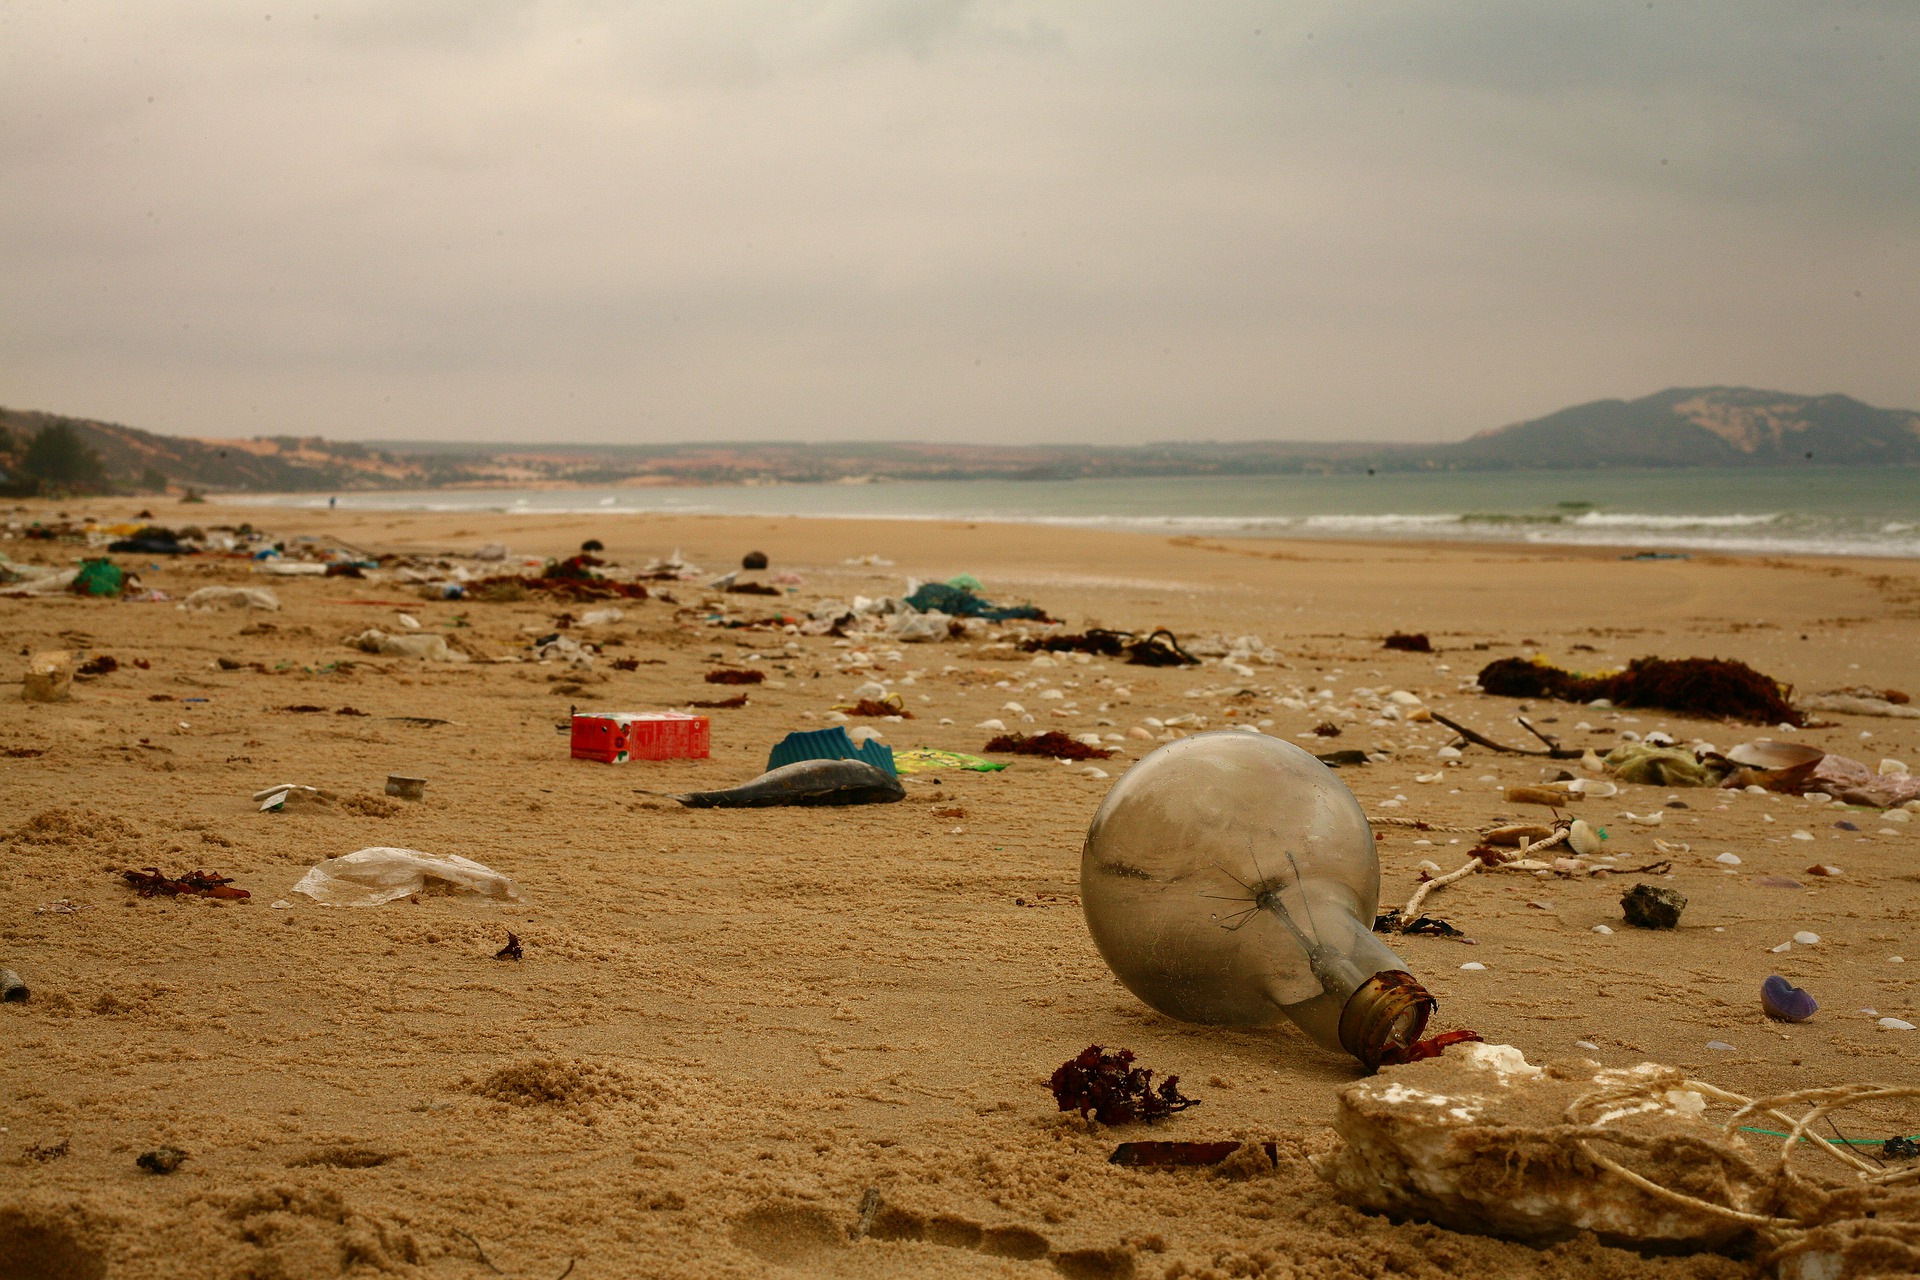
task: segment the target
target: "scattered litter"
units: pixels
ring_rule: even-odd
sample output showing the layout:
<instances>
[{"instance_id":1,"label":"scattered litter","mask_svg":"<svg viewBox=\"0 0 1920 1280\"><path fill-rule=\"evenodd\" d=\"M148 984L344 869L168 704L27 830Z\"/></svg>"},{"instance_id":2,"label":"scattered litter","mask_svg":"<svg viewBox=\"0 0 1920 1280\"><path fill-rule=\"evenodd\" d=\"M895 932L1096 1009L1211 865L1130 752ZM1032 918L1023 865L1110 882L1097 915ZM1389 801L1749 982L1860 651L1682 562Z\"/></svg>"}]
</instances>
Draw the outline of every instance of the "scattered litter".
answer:
<instances>
[{"instance_id":1,"label":"scattered litter","mask_svg":"<svg viewBox=\"0 0 1920 1280\"><path fill-rule=\"evenodd\" d=\"M75 673L72 653L67 651L46 651L32 654L23 678L21 696L23 701L49 703L69 700L71 696L71 686Z\"/></svg>"},{"instance_id":2,"label":"scattered litter","mask_svg":"<svg viewBox=\"0 0 1920 1280\"><path fill-rule=\"evenodd\" d=\"M177 1148L169 1146L163 1146L143 1153L136 1158L136 1165L151 1174L158 1176L168 1175L176 1171L188 1157L187 1153Z\"/></svg>"},{"instance_id":3,"label":"scattered litter","mask_svg":"<svg viewBox=\"0 0 1920 1280\"><path fill-rule=\"evenodd\" d=\"M424 798L425 778L390 773L385 780L385 794L411 801L419 801Z\"/></svg>"},{"instance_id":4,"label":"scattered litter","mask_svg":"<svg viewBox=\"0 0 1920 1280\"><path fill-rule=\"evenodd\" d=\"M1812 996L1804 990L1794 986L1785 978L1775 975L1767 978L1762 984L1761 995L1762 1007L1767 1016L1776 1020L1790 1022L1805 1022L1817 1011L1818 1005Z\"/></svg>"},{"instance_id":5,"label":"scattered litter","mask_svg":"<svg viewBox=\"0 0 1920 1280\"><path fill-rule=\"evenodd\" d=\"M1005 734L992 739L983 747L984 751L1025 755L1044 756L1066 760L1109 759L1115 754L1113 750L1084 743L1059 730L1050 730L1037 735Z\"/></svg>"},{"instance_id":6,"label":"scattered litter","mask_svg":"<svg viewBox=\"0 0 1920 1280\"><path fill-rule=\"evenodd\" d=\"M470 661L469 655L460 650L450 647L443 635L429 633L389 634L376 629L368 629L347 641L351 646L367 652L388 656L408 657L440 662L461 663Z\"/></svg>"},{"instance_id":7,"label":"scattered litter","mask_svg":"<svg viewBox=\"0 0 1920 1280\"><path fill-rule=\"evenodd\" d=\"M1152 1082L1154 1070L1132 1066L1137 1056L1126 1048L1107 1053L1096 1043L1055 1069L1048 1084L1060 1111L1074 1111L1108 1125L1154 1121L1199 1104L1199 1100L1184 1097L1178 1090L1179 1075L1170 1075L1156 1087Z\"/></svg>"},{"instance_id":8,"label":"scattered litter","mask_svg":"<svg viewBox=\"0 0 1920 1280\"><path fill-rule=\"evenodd\" d=\"M748 783L722 790L668 795L688 808L726 808L800 805L813 806L838 806L896 802L905 798L904 788L892 773L859 759L812 759L772 769Z\"/></svg>"},{"instance_id":9,"label":"scattered litter","mask_svg":"<svg viewBox=\"0 0 1920 1280\"><path fill-rule=\"evenodd\" d=\"M520 938L510 930L507 933L507 943L493 956L497 960L507 960L518 961L523 959L524 953Z\"/></svg>"},{"instance_id":10,"label":"scattered litter","mask_svg":"<svg viewBox=\"0 0 1920 1280\"><path fill-rule=\"evenodd\" d=\"M315 787L301 784L285 783L263 789L253 794L252 798L259 806L260 812L283 812L290 804L297 808L315 804L322 804L333 799L333 794Z\"/></svg>"},{"instance_id":11,"label":"scattered litter","mask_svg":"<svg viewBox=\"0 0 1920 1280\"><path fill-rule=\"evenodd\" d=\"M1675 929L1687 904L1687 898L1675 890L1641 883L1634 885L1620 899L1626 923L1635 927L1647 929Z\"/></svg>"},{"instance_id":12,"label":"scattered litter","mask_svg":"<svg viewBox=\"0 0 1920 1280\"><path fill-rule=\"evenodd\" d=\"M193 591L182 601L180 608L201 611L225 608L258 609L268 611L279 611L281 607L278 597L272 590L265 588L241 588L222 586L208 586Z\"/></svg>"},{"instance_id":13,"label":"scattered litter","mask_svg":"<svg viewBox=\"0 0 1920 1280\"><path fill-rule=\"evenodd\" d=\"M898 772L902 774L915 774L948 768L977 772L995 772L1007 769L1009 765L1005 762L995 762L972 754L929 748L912 748L894 752L893 757Z\"/></svg>"},{"instance_id":14,"label":"scattered litter","mask_svg":"<svg viewBox=\"0 0 1920 1280\"><path fill-rule=\"evenodd\" d=\"M1485 692L1501 696L1583 702L1602 699L1617 707L1642 707L1763 724L1803 725L1805 717L1787 702L1791 689L1735 660L1694 658L1674 660L1645 657L1632 660L1624 671L1594 675L1563 670L1542 661L1516 658L1500 659L1484 667L1476 679Z\"/></svg>"},{"instance_id":15,"label":"scattered litter","mask_svg":"<svg viewBox=\"0 0 1920 1280\"><path fill-rule=\"evenodd\" d=\"M1427 634L1394 632L1385 638L1382 645L1383 649L1422 653L1432 653L1433 649Z\"/></svg>"},{"instance_id":16,"label":"scattered litter","mask_svg":"<svg viewBox=\"0 0 1920 1280\"><path fill-rule=\"evenodd\" d=\"M231 878L202 870L190 871L177 878L169 877L151 866L142 871L124 870L121 876L143 897L188 895L232 900L250 898L249 891L233 887Z\"/></svg>"},{"instance_id":17,"label":"scattered litter","mask_svg":"<svg viewBox=\"0 0 1920 1280\"><path fill-rule=\"evenodd\" d=\"M511 879L461 855L435 855L404 848L370 847L339 857L327 859L308 870L292 890L329 905L367 907L376 906L426 890L429 882L499 900L519 900L521 895Z\"/></svg>"},{"instance_id":18,"label":"scattered litter","mask_svg":"<svg viewBox=\"0 0 1920 1280\"><path fill-rule=\"evenodd\" d=\"M610 763L626 763L632 760L703 759L710 755L710 723L706 717L677 712L575 712L570 719L570 757Z\"/></svg>"},{"instance_id":19,"label":"scattered litter","mask_svg":"<svg viewBox=\"0 0 1920 1280\"><path fill-rule=\"evenodd\" d=\"M1315 758L1330 768L1364 766L1369 762L1365 752L1357 749L1346 749L1334 752L1317 754Z\"/></svg>"},{"instance_id":20,"label":"scattered litter","mask_svg":"<svg viewBox=\"0 0 1920 1280\"><path fill-rule=\"evenodd\" d=\"M1277 1162L1277 1143L1254 1144L1228 1140L1211 1142L1149 1141L1119 1143L1107 1161L1111 1164L1129 1167L1209 1167L1219 1165L1228 1158L1244 1151L1258 1152L1270 1167Z\"/></svg>"},{"instance_id":21,"label":"scattered litter","mask_svg":"<svg viewBox=\"0 0 1920 1280\"><path fill-rule=\"evenodd\" d=\"M72 581L70 588L75 594L98 597L111 597L121 595L128 576L110 560L102 558L88 558L83 560Z\"/></svg>"},{"instance_id":22,"label":"scattered litter","mask_svg":"<svg viewBox=\"0 0 1920 1280\"><path fill-rule=\"evenodd\" d=\"M1910 705L1904 694L1898 702L1885 697L1846 691L1802 696L1798 704L1805 710L1904 719L1920 719L1920 709Z\"/></svg>"},{"instance_id":23,"label":"scattered litter","mask_svg":"<svg viewBox=\"0 0 1920 1280\"><path fill-rule=\"evenodd\" d=\"M766 767L769 772L786 766L811 760L830 760L847 759L863 761L890 774L911 771L899 767L899 758L890 748L878 741L854 742L844 727L837 725L829 729L791 732L770 750Z\"/></svg>"},{"instance_id":24,"label":"scattered litter","mask_svg":"<svg viewBox=\"0 0 1920 1280\"><path fill-rule=\"evenodd\" d=\"M9 1003L26 1002L30 997L30 991L27 985L17 972L9 968L0 968L0 1002Z\"/></svg>"},{"instance_id":25,"label":"scattered litter","mask_svg":"<svg viewBox=\"0 0 1920 1280\"><path fill-rule=\"evenodd\" d=\"M942 583L928 583L922 585L903 601L914 610L921 613L936 611L956 618L979 618L990 621L1027 620L1042 622L1053 621L1044 610L1032 605L1010 606L997 606L964 588Z\"/></svg>"}]
</instances>

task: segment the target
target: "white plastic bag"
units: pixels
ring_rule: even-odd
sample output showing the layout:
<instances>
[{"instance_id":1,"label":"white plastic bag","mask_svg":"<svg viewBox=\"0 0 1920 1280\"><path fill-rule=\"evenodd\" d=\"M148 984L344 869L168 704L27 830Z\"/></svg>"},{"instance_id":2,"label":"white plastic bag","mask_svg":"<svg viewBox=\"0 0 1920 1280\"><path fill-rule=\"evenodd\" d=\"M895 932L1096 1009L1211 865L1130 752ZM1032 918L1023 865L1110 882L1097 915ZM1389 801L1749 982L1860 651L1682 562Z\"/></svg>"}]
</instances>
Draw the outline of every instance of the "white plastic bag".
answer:
<instances>
[{"instance_id":1,"label":"white plastic bag","mask_svg":"<svg viewBox=\"0 0 1920 1280\"><path fill-rule=\"evenodd\" d=\"M431 661L450 662L467 662L468 654L449 647L442 635L426 632L393 635L370 628L348 642L361 650L386 656L413 657Z\"/></svg>"},{"instance_id":2,"label":"white plastic bag","mask_svg":"<svg viewBox=\"0 0 1920 1280\"><path fill-rule=\"evenodd\" d=\"M349 906L377 906L421 891L429 880L441 881L461 890L500 900L519 901L521 895L511 879L461 855L433 855L403 848L371 847L325 861L310 869L292 889L325 904Z\"/></svg>"},{"instance_id":3,"label":"white plastic bag","mask_svg":"<svg viewBox=\"0 0 1920 1280\"><path fill-rule=\"evenodd\" d=\"M250 608L277 612L281 607L279 599L272 590L265 588L239 588L223 586L207 586L192 592L182 603L181 608L196 610L227 608Z\"/></svg>"}]
</instances>

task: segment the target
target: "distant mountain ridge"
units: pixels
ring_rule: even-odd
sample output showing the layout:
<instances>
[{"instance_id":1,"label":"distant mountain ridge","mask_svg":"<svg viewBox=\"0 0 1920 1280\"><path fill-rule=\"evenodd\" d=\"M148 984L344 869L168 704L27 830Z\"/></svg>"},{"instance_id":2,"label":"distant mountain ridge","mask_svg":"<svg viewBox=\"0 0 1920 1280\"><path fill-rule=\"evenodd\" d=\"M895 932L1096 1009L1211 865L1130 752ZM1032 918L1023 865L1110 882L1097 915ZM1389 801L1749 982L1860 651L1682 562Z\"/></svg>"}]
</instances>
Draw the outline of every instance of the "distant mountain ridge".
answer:
<instances>
[{"instance_id":1,"label":"distant mountain ridge","mask_svg":"<svg viewBox=\"0 0 1920 1280\"><path fill-rule=\"evenodd\" d=\"M1808 396L1736 387L1672 388L1634 401L1604 400L1564 409L1548 416L1478 434L1463 443L1437 451L1445 460L1471 469L1618 466L1780 466L1810 461L1838 465L1912 465L1920 463L1920 412L1876 408L1845 395Z\"/></svg>"},{"instance_id":2,"label":"distant mountain ridge","mask_svg":"<svg viewBox=\"0 0 1920 1280\"><path fill-rule=\"evenodd\" d=\"M1002 446L902 442L803 444L751 442L650 445L489 445L397 441L360 443L288 436L225 440L162 435L117 424L0 407L0 483L25 492L34 481L21 473L27 442L48 425L65 426L98 455L110 484L120 490L157 492L167 488L267 492L424 488L879 482L904 480L1029 479L1416 471L1839 465L1920 466L1920 412L1873 407L1845 395L1808 396L1738 387L1673 388L1635 400L1601 400L1485 432L1455 444L1387 446L1355 443L1181 442L1119 447L1067 445Z\"/></svg>"}]
</instances>

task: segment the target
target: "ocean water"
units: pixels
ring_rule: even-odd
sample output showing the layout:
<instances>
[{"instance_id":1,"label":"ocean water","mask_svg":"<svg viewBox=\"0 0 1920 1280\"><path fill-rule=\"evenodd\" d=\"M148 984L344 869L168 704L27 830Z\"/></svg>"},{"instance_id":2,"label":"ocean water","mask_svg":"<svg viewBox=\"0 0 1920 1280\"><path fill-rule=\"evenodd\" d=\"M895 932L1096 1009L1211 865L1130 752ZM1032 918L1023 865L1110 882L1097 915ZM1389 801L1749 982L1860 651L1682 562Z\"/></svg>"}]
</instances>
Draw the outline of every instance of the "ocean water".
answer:
<instances>
[{"instance_id":1,"label":"ocean water","mask_svg":"<svg viewBox=\"0 0 1920 1280\"><path fill-rule=\"evenodd\" d=\"M341 493L338 506L353 510L475 512L514 514L649 512L971 520L1077 526L1227 537L1510 542L1593 545L1656 550L1920 557L1920 470L1808 467L1746 470L1555 471L1303 476L1229 476L1030 481L993 480L744 486L390 491ZM330 495L223 495L216 502L324 508Z\"/></svg>"}]
</instances>

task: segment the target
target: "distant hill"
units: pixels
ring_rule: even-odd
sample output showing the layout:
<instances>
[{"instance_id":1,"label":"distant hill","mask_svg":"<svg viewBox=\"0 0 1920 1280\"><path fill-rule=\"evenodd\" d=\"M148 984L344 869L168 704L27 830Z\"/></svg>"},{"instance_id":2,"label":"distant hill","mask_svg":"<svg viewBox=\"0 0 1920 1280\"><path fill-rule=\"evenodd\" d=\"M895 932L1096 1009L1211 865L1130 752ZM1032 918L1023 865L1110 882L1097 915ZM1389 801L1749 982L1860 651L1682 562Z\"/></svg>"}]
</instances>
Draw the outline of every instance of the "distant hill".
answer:
<instances>
[{"instance_id":1,"label":"distant hill","mask_svg":"<svg viewBox=\"0 0 1920 1280\"><path fill-rule=\"evenodd\" d=\"M1920 412L1874 408L1845 395L1804 396L1743 387L1672 388L1637 400L1604 400L1569 408L1547 416L1482 433L1458 445L1432 451L1440 464L1464 469L1653 466L1779 466L1812 462L1837 465L1920 465Z\"/></svg>"},{"instance_id":2,"label":"distant hill","mask_svg":"<svg viewBox=\"0 0 1920 1280\"><path fill-rule=\"evenodd\" d=\"M0 489L27 493L36 483L25 467L27 446L45 426L64 426L97 455L109 486L123 492L182 490L277 492L412 488L882 482L902 480L1031 479L1626 467L1733 467L1807 465L1920 465L1920 412L1874 408L1844 395L1804 396L1745 388L1675 388L1632 401L1602 400L1480 434L1458 444L1413 446L1272 441L1167 443L1125 447L1065 445L1008 446L896 442L803 444L754 442L653 445L491 445L395 441L366 444L293 436L224 440L160 435L128 426L30 411L0 409Z\"/></svg>"}]
</instances>

